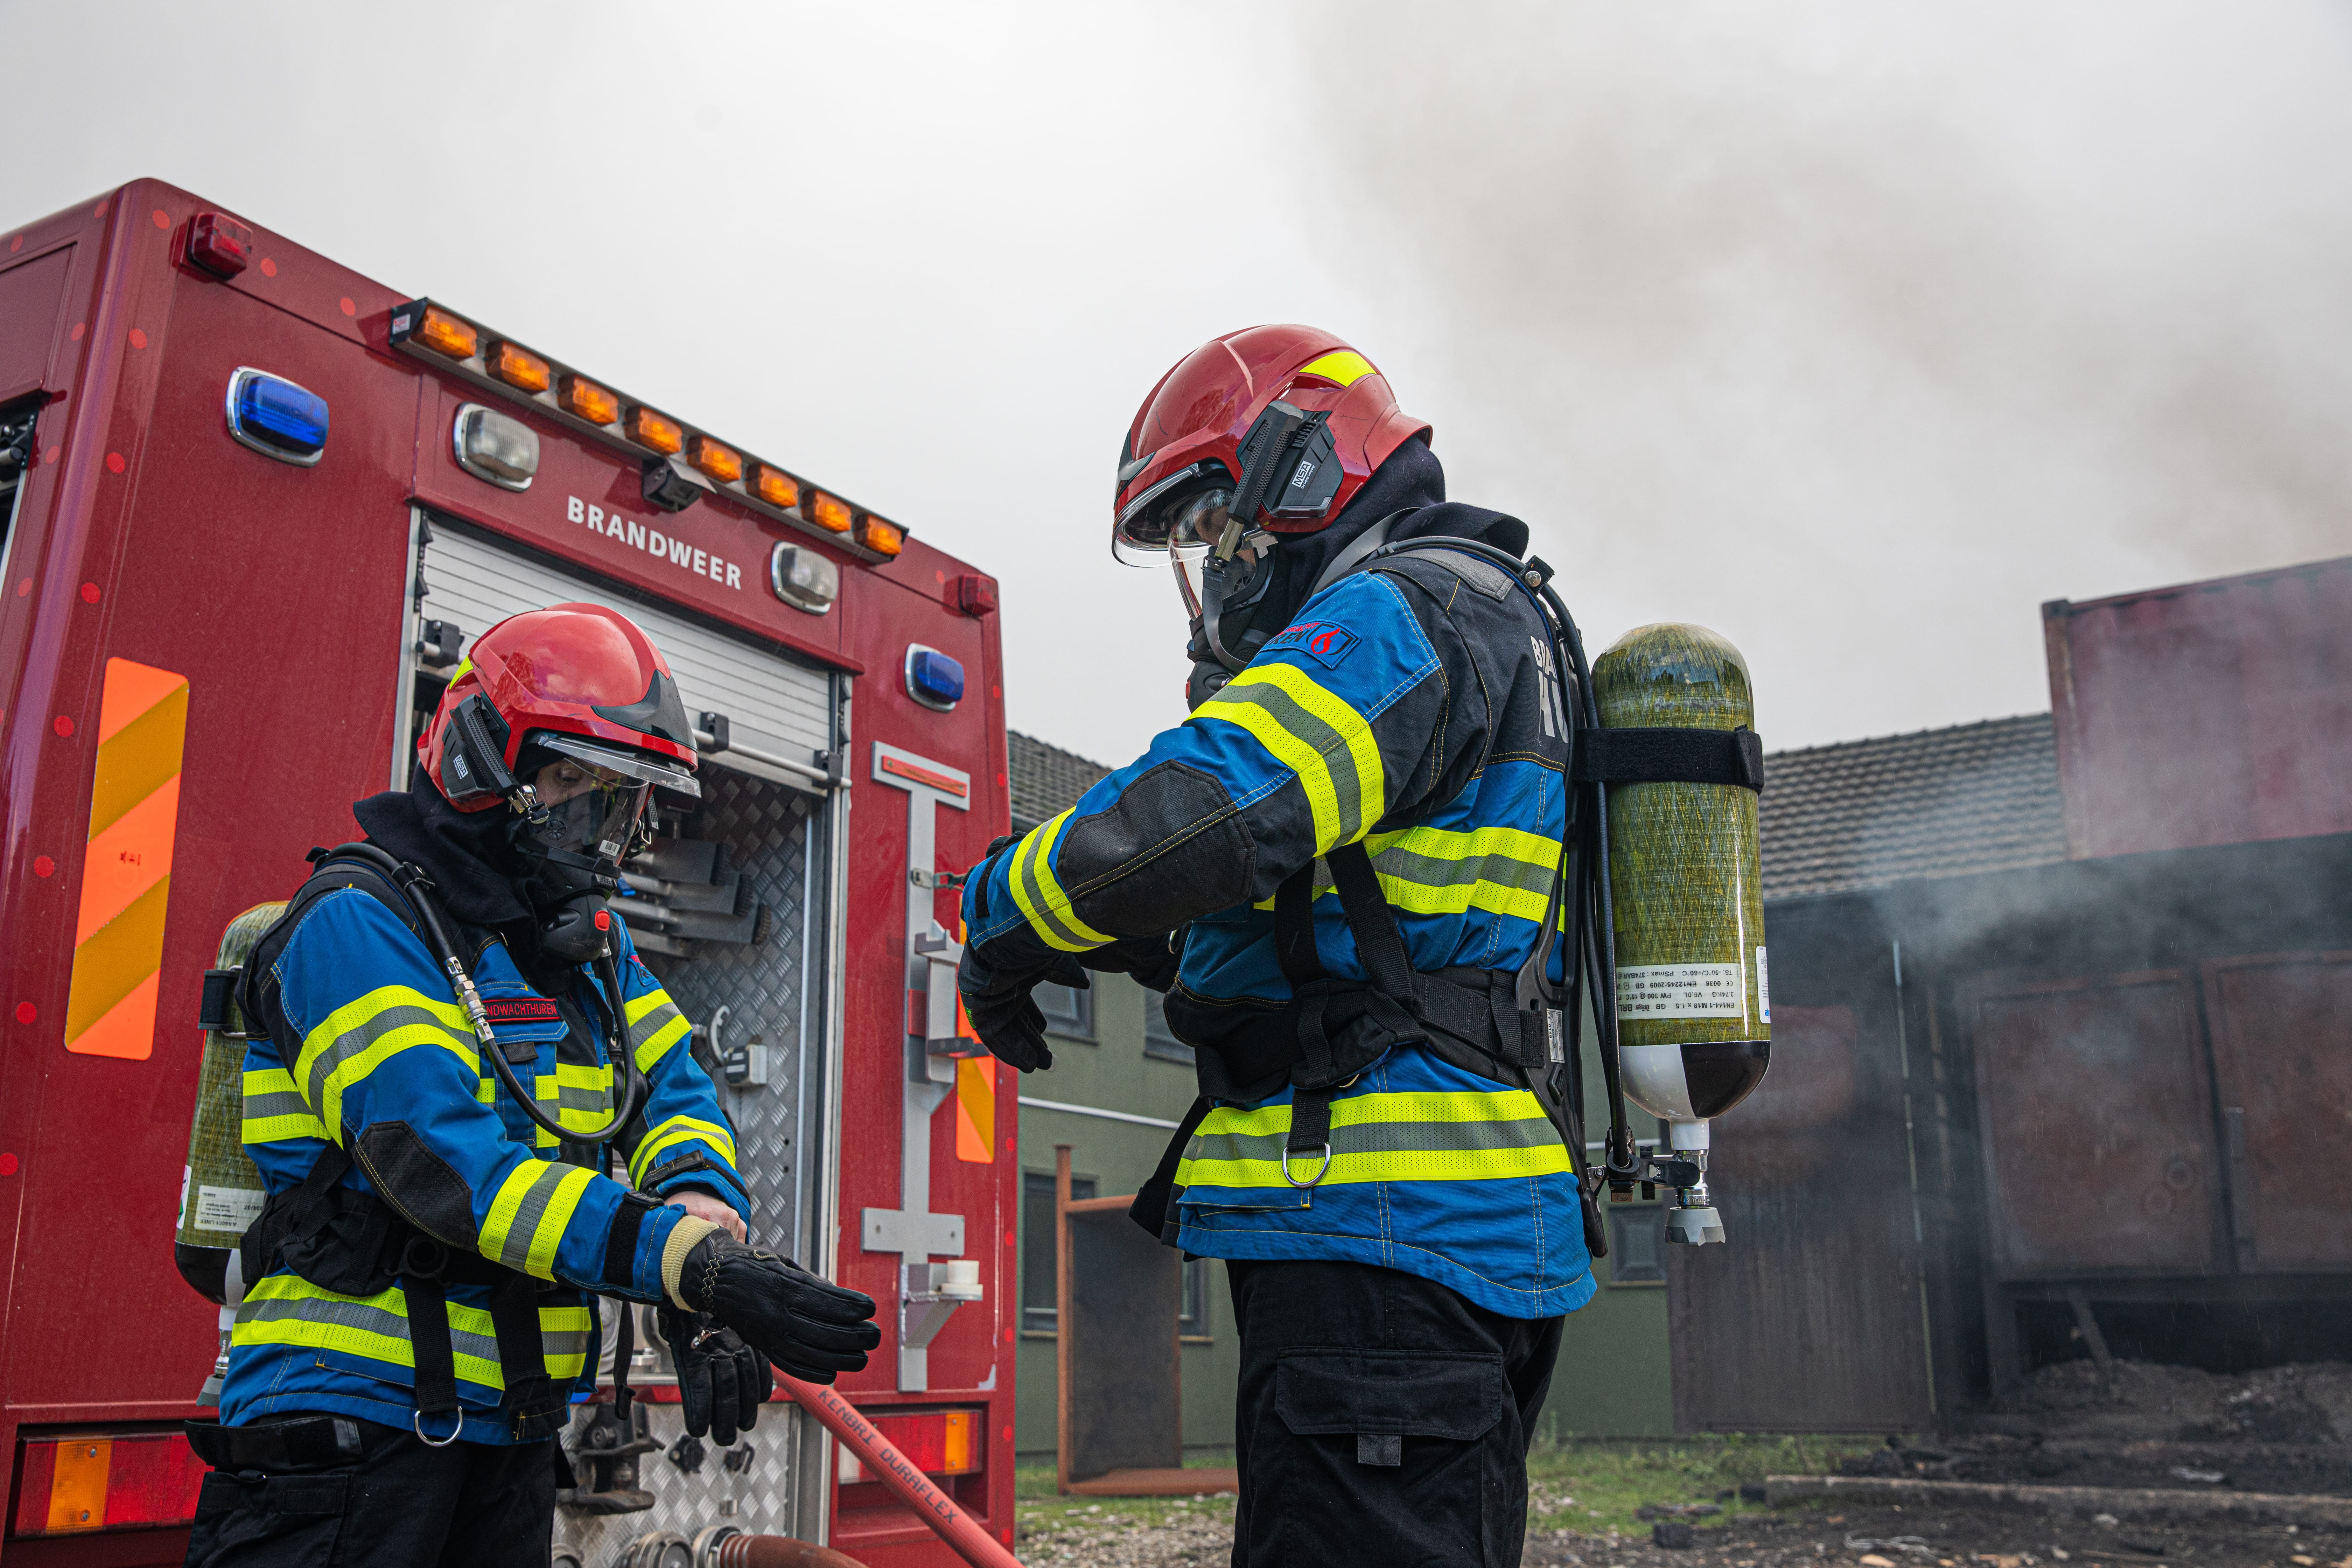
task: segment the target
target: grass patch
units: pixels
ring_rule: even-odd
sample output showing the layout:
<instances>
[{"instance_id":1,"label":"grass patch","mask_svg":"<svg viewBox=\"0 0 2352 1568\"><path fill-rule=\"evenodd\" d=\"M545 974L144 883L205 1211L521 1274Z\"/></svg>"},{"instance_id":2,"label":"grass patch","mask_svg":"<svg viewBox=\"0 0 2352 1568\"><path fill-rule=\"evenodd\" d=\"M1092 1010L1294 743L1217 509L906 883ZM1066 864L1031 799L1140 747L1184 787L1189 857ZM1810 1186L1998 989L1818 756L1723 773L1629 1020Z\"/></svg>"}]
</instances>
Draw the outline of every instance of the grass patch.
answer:
<instances>
[{"instance_id":1,"label":"grass patch","mask_svg":"<svg viewBox=\"0 0 2352 1568\"><path fill-rule=\"evenodd\" d=\"M1020 1541L1047 1539L1067 1531L1155 1526L1174 1518L1211 1518L1230 1525L1235 1500L1231 1496L1159 1498L1095 1498L1056 1494L1056 1468L1050 1460L1018 1463L1015 1475L1016 1523ZM1186 1468L1230 1468L1233 1456L1205 1453L1186 1456Z\"/></svg>"},{"instance_id":2,"label":"grass patch","mask_svg":"<svg viewBox=\"0 0 2352 1568\"><path fill-rule=\"evenodd\" d=\"M1724 1515L1708 1517L1711 1522L1734 1514L1766 1511L1763 1503L1741 1500L1737 1489L1769 1475L1832 1471L1839 1458L1880 1447L1880 1438L1726 1435L1669 1440L1577 1440L1538 1443L1529 1455L1529 1528L1647 1534L1649 1524L1635 1518L1636 1510L1646 1504L1717 1503Z\"/></svg>"}]
</instances>

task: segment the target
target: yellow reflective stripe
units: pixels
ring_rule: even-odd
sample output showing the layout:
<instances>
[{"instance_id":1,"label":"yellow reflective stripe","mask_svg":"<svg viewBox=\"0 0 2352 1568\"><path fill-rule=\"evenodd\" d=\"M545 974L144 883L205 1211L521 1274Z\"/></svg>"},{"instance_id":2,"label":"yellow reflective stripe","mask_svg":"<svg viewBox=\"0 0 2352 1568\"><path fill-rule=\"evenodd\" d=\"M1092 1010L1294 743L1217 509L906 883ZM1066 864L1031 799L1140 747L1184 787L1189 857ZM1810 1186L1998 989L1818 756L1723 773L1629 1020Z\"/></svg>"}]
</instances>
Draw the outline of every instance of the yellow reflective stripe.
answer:
<instances>
[{"instance_id":1,"label":"yellow reflective stripe","mask_svg":"<svg viewBox=\"0 0 2352 1568\"><path fill-rule=\"evenodd\" d=\"M1549 1146L1479 1151L1408 1151L1334 1154L1319 1185L1330 1186L1376 1182L1494 1180L1572 1173L1573 1167L1565 1146L1555 1140ZM1279 1160L1187 1160L1181 1162L1176 1183L1184 1186L1289 1188ZM1318 1161L1311 1155L1293 1160L1293 1173L1311 1177Z\"/></svg>"},{"instance_id":2,"label":"yellow reflective stripe","mask_svg":"<svg viewBox=\"0 0 2352 1568\"><path fill-rule=\"evenodd\" d=\"M415 1361L404 1292L396 1286L367 1298L338 1295L289 1274L266 1278L247 1291L231 1335L233 1345L287 1344L309 1349L337 1351L413 1369ZM499 1390L505 1386L500 1364L495 1355L496 1328L488 1310L451 1300L446 1306L456 1372L462 1380ZM542 1354L550 1373L559 1381L575 1378L584 1370L593 1315L585 1305L539 1307Z\"/></svg>"},{"instance_id":3,"label":"yellow reflective stripe","mask_svg":"<svg viewBox=\"0 0 2352 1568\"><path fill-rule=\"evenodd\" d=\"M1573 1172L1573 1160L1532 1093L1522 1089L1488 1091L1371 1092L1336 1101L1331 1105L1332 1156L1322 1185L1386 1181L1491 1180ZM1292 1106L1278 1104L1246 1110L1219 1107L1204 1117L1178 1169L1177 1183L1235 1188L1289 1186L1282 1173L1281 1144L1290 1129Z\"/></svg>"},{"instance_id":4,"label":"yellow reflective stripe","mask_svg":"<svg viewBox=\"0 0 2352 1568\"><path fill-rule=\"evenodd\" d=\"M626 1002L624 1009L629 1037L635 1038L638 1026L661 1009L668 1008L671 1016L657 1025L645 1038L635 1041L635 1057L639 1072L649 1073L677 1043L691 1033L691 1025L664 989L657 987Z\"/></svg>"},{"instance_id":5,"label":"yellow reflective stripe","mask_svg":"<svg viewBox=\"0 0 2352 1568\"><path fill-rule=\"evenodd\" d=\"M484 1257L542 1279L552 1279L552 1261L564 1231L594 1173L583 1167L532 1160L519 1165L502 1184L492 1202L477 1246Z\"/></svg>"},{"instance_id":6,"label":"yellow reflective stripe","mask_svg":"<svg viewBox=\"0 0 2352 1568\"><path fill-rule=\"evenodd\" d=\"M632 1183L643 1182L645 1173L659 1163L658 1156L681 1144L700 1140L723 1155L730 1167L736 1160L735 1142L723 1126L682 1115L667 1119L644 1140L627 1162Z\"/></svg>"},{"instance_id":7,"label":"yellow reflective stripe","mask_svg":"<svg viewBox=\"0 0 2352 1568\"><path fill-rule=\"evenodd\" d=\"M453 1052L478 1079L482 1068L462 1013L451 1003L436 1001L410 987L396 984L374 989L337 1009L309 1032L291 1074L298 1090L329 1130L341 1128L340 1102L343 1093L391 1058L415 1045L435 1045Z\"/></svg>"},{"instance_id":8,"label":"yellow reflective stripe","mask_svg":"<svg viewBox=\"0 0 2352 1568\"><path fill-rule=\"evenodd\" d=\"M1352 349L1342 349L1327 353L1302 367L1295 374L1314 375L1332 381L1345 388L1364 376L1379 374L1365 357Z\"/></svg>"},{"instance_id":9,"label":"yellow reflective stripe","mask_svg":"<svg viewBox=\"0 0 2352 1568\"><path fill-rule=\"evenodd\" d=\"M1015 850L1007 880L1015 900L1033 930L1049 945L1065 952L1086 952L1114 940L1077 919L1051 867L1052 849L1073 810L1065 810L1024 837Z\"/></svg>"},{"instance_id":10,"label":"yellow reflective stripe","mask_svg":"<svg viewBox=\"0 0 2352 1568\"><path fill-rule=\"evenodd\" d=\"M1308 801L1316 836L1315 854L1360 839L1385 811L1385 776L1376 738L1365 718L1296 666L1273 662L1251 665L1193 713L1193 719L1221 719L1245 730L1276 760L1298 776ZM1286 722L1279 710L1295 709L1295 722ZM1335 776L1334 766L1346 767L1347 777Z\"/></svg>"}]
</instances>

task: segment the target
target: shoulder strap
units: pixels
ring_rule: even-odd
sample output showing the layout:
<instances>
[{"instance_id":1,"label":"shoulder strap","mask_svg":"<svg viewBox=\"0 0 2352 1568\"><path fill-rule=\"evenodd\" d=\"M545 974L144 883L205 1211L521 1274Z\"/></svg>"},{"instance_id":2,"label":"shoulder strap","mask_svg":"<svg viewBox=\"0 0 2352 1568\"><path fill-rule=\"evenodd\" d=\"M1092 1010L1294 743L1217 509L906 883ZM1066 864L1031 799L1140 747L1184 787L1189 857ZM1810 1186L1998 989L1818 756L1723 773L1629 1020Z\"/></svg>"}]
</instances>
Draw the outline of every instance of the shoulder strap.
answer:
<instances>
[{"instance_id":1,"label":"shoulder strap","mask_svg":"<svg viewBox=\"0 0 2352 1568\"><path fill-rule=\"evenodd\" d=\"M271 1012L264 1005L275 1000L264 979L310 910L328 895L349 888L367 894L394 914L422 942L425 936L417 914L408 900L378 868L360 858L337 851L314 848L309 855L315 868L288 903L279 918L254 943L234 985L235 1002L244 1017L265 1029Z\"/></svg>"}]
</instances>

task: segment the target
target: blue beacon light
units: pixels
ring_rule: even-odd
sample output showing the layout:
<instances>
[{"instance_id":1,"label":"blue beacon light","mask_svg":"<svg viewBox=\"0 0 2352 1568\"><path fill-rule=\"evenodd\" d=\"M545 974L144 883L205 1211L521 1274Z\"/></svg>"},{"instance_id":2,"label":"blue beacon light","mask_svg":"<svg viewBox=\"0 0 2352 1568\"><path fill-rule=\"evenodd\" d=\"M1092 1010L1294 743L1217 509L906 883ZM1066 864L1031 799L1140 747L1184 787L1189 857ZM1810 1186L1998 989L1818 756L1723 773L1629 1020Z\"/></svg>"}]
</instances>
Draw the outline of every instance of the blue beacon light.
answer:
<instances>
[{"instance_id":1,"label":"blue beacon light","mask_svg":"<svg viewBox=\"0 0 2352 1568\"><path fill-rule=\"evenodd\" d=\"M314 467L322 456L329 434L330 410L326 400L289 380L248 367L241 367L234 374L227 389L226 410L229 431L236 439L257 452L297 466Z\"/></svg>"},{"instance_id":2,"label":"blue beacon light","mask_svg":"<svg viewBox=\"0 0 2352 1568\"><path fill-rule=\"evenodd\" d=\"M912 700L938 711L950 711L962 699L965 689L965 677L961 664L952 657L920 645L908 646L905 668L906 688Z\"/></svg>"}]
</instances>

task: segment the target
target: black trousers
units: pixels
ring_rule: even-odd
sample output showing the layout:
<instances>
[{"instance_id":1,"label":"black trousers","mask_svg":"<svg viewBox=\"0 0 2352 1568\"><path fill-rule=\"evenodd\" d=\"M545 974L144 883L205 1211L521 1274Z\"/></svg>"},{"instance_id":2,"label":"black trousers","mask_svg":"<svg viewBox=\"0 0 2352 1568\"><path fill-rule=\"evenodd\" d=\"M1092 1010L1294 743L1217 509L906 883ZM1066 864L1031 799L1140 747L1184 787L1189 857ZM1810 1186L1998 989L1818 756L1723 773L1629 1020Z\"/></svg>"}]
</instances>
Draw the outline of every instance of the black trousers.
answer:
<instances>
[{"instance_id":1,"label":"black trousers","mask_svg":"<svg viewBox=\"0 0 2352 1568\"><path fill-rule=\"evenodd\" d=\"M434 1449L403 1428L360 1420L362 1456L347 1463L296 1467L274 1473L212 1471L204 1482L191 1535L186 1568L545 1568L550 1560L556 1482L550 1440L506 1447L458 1442Z\"/></svg>"},{"instance_id":2,"label":"black trousers","mask_svg":"<svg viewBox=\"0 0 2352 1568\"><path fill-rule=\"evenodd\" d=\"M1525 1543L1528 1433L1548 1392L1564 1320L1519 1320L1487 1311L1438 1283L1388 1268L1346 1262L1228 1261L1241 1348L1236 1439L1240 1480L1233 1568L1402 1568L1421 1564L1517 1568Z\"/></svg>"}]
</instances>

